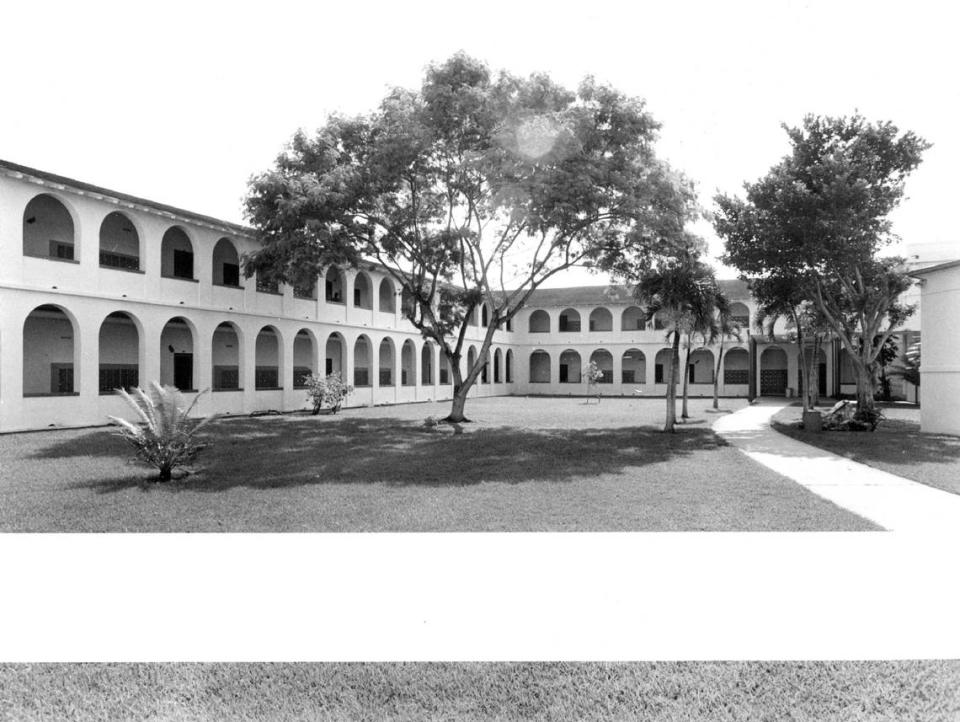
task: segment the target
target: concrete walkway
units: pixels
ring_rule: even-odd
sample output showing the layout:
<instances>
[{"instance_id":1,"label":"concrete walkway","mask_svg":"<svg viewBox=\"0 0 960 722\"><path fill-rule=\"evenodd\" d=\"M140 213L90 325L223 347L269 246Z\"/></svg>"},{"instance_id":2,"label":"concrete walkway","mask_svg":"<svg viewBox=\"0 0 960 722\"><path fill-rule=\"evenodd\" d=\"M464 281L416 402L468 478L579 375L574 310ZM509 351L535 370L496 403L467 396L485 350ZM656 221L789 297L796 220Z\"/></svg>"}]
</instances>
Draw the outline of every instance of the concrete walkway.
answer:
<instances>
[{"instance_id":1,"label":"concrete walkway","mask_svg":"<svg viewBox=\"0 0 960 722\"><path fill-rule=\"evenodd\" d=\"M781 434L770 427L769 420L786 405L761 402L717 419L712 428L728 442L756 461L793 480L815 493L891 531L934 533L960 533L960 496L915 482L814 447Z\"/></svg>"}]
</instances>

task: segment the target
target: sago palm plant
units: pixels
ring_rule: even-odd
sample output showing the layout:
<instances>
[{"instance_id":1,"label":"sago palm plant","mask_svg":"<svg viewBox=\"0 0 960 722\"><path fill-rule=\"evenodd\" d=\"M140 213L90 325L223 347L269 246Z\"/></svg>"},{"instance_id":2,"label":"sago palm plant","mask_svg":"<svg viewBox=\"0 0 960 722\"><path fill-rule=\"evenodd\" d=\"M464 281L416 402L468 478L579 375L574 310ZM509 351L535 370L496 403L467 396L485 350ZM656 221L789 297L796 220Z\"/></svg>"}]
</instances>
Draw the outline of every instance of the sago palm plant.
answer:
<instances>
[{"instance_id":1,"label":"sago palm plant","mask_svg":"<svg viewBox=\"0 0 960 722\"><path fill-rule=\"evenodd\" d=\"M196 433L215 417L209 416L197 422L189 417L201 394L186 408L182 408L182 396L177 388L161 386L158 382L152 382L149 394L140 388L134 388L132 394L122 389L116 390L137 413L143 424L138 424L110 415L110 420L119 427L119 434L135 448L137 458L159 470L159 481L169 481L175 468L188 464L205 447L194 438Z\"/></svg>"}]
</instances>

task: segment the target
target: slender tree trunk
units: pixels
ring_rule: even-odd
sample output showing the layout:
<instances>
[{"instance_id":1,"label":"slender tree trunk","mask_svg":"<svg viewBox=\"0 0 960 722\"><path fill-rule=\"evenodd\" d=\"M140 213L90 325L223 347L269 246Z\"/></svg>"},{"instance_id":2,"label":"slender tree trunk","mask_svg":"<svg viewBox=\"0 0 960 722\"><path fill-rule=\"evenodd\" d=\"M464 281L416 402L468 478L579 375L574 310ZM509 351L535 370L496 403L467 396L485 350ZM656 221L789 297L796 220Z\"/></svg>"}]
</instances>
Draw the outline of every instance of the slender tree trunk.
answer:
<instances>
[{"instance_id":1,"label":"slender tree trunk","mask_svg":"<svg viewBox=\"0 0 960 722\"><path fill-rule=\"evenodd\" d=\"M688 367L690 354L691 340L688 335L685 351L684 363L682 371L683 375L682 405L681 418L685 420L689 418L688 409L688 393L689 371Z\"/></svg>"},{"instance_id":2,"label":"slender tree trunk","mask_svg":"<svg viewBox=\"0 0 960 722\"><path fill-rule=\"evenodd\" d=\"M801 322L795 313L793 318L797 331L798 358L800 364L801 376L804 387L801 400L804 412L813 408L808 404L809 397L809 369L806 358ZM788 388L790 381L788 378Z\"/></svg>"},{"instance_id":3,"label":"slender tree trunk","mask_svg":"<svg viewBox=\"0 0 960 722\"><path fill-rule=\"evenodd\" d=\"M714 376L713 409L717 410L719 408L718 404L719 396L719 377L721 369L724 347L723 337L721 337L716 368Z\"/></svg>"},{"instance_id":4,"label":"slender tree trunk","mask_svg":"<svg viewBox=\"0 0 960 722\"><path fill-rule=\"evenodd\" d=\"M854 367L856 378L857 407L858 411L872 411L875 407L875 381L873 369L868 365L863 363L861 359L855 358Z\"/></svg>"},{"instance_id":5,"label":"slender tree trunk","mask_svg":"<svg viewBox=\"0 0 960 722\"><path fill-rule=\"evenodd\" d=\"M444 420L451 423L460 423L468 421L464 414L465 405L470 386L463 383L463 378L459 368L459 358L457 359L448 359L453 382L453 395L451 412Z\"/></svg>"},{"instance_id":6,"label":"slender tree trunk","mask_svg":"<svg viewBox=\"0 0 960 722\"><path fill-rule=\"evenodd\" d=\"M679 350L680 336L679 329L675 329L672 347L671 368L666 397L666 419L664 432L675 433L676 413L676 387L678 378L677 375L679 363Z\"/></svg>"}]
</instances>

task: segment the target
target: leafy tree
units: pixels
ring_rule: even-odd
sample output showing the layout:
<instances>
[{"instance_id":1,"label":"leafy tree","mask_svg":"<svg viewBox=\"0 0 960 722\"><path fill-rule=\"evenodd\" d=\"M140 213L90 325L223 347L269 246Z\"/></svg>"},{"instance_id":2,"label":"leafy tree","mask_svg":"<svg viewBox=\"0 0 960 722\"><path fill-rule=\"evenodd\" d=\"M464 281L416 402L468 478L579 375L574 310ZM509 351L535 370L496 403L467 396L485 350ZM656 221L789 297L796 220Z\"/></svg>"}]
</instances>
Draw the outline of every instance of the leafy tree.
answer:
<instances>
[{"instance_id":1,"label":"leafy tree","mask_svg":"<svg viewBox=\"0 0 960 722\"><path fill-rule=\"evenodd\" d=\"M675 256L656 259L651 267L642 273L634 289L634 296L645 309L648 322L657 314L668 328L668 338L672 345L670 371L667 383L665 432L674 432L676 421L676 394L680 357L679 351L682 336L690 329L694 328L694 319L706 319L714 316L720 291L713 269L700 260L697 252L687 252Z\"/></svg>"},{"instance_id":2,"label":"leafy tree","mask_svg":"<svg viewBox=\"0 0 960 722\"><path fill-rule=\"evenodd\" d=\"M902 134L891 122L870 123L859 115L838 118L807 116L801 128L784 127L792 144L791 153L754 184L746 184L746 199L717 195L716 231L726 242L726 260L748 278L777 281L791 278L800 286L802 299L812 301L828 326L851 355L857 379L858 412L871 412L874 405L874 381L877 357L884 342L913 311L898 300L911 283L899 258L879 258L880 251L893 239L888 215L902 200L906 177L916 168L929 144L909 131Z\"/></svg>"},{"instance_id":3,"label":"leafy tree","mask_svg":"<svg viewBox=\"0 0 960 722\"><path fill-rule=\"evenodd\" d=\"M191 419L190 415L201 394L196 397L188 407L184 407L181 393L175 388L153 382L149 393L134 387L132 394L122 389L116 390L138 414L142 424L136 424L115 416L109 416L110 421L119 427L119 435L135 448L137 458L158 470L160 482L170 481L174 469L189 464L206 445L196 439L195 434L215 417L209 416L197 422Z\"/></svg>"},{"instance_id":4,"label":"leafy tree","mask_svg":"<svg viewBox=\"0 0 960 722\"><path fill-rule=\"evenodd\" d=\"M354 391L354 387L343 382L339 373L335 372L323 377L307 376L305 383L309 399L313 405L312 414L317 416L323 406L328 406L335 415L340 409L344 399Z\"/></svg>"},{"instance_id":5,"label":"leafy tree","mask_svg":"<svg viewBox=\"0 0 960 722\"><path fill-rule=\"evenodd\" d=\"M494 75L482 63L461 53L428 69L420 91L392 89L374 113L357 117L332 116L312 138L299 131L273 169L252 178L245 209L262 242L262 249L245 259L245 271L295 283L314 279L326 265L374 261L399 284L408 300L402 311L424 337L437 343L450 364L455 390L449 421L463 421L467 392L479 376L496 329L512 319L537 287L559 272L578 264L612 269L647 264L697 209L691 184L656 157L653 147L658 127L641 102L588 78L573 92L541 74L520 78L505 72ZM465 336L471 314L482 302L488 306L489 324L475 363L461 372Z\"/></svg>"},{"instance_id":6,"label":"leafy tree","mask_svg":"<svg viewBox=\"0 0 960 722\"><path fill-rule=\"evenodd\" d=\"M702 342L701 347L716 342L717 322L716 317L720 308L729 308L729 304L725 296L717 286L714 290L714 296L710 304L698 307L687 314L682 323L685 337L683 344L685 350L682 392L681 418L685 420L689 418L688 408L689 370L689 359L694 343L698 339ZM715 397L717 389L715 382Z\"/></svg>"},{"instance_id":7,"label":"leafy tree","mask_svg":"<svg viewBox=\"0 0 960 722\"><path fill-rule=\"evenodd\" d=\"M603 372L595 361L590 361L586 369L585 374L586 380L591 394L595 393L599 404L601 400L601 390L599 385L602 381L604 376Z\"/></svg>"}]
</instances>

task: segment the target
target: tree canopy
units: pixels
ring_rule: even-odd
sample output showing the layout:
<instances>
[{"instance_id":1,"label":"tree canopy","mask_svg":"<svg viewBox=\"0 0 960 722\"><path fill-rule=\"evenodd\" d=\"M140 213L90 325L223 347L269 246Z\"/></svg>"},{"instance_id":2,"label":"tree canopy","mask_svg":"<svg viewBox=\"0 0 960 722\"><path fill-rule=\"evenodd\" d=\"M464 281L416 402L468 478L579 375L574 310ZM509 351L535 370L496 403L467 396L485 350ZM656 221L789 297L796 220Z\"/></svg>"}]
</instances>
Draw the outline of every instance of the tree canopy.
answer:
<instances>
[{"instance_id":1,"label":"tree canopy","mask_svg":"<svg viewBox=\"0 0 960 722\"><path fill-rule=\"evenodd\" d=\"M293 283L309 282L327 265L376 263L399 283L408 299L403 312L423 336L437 342L450 361L455 384L452 420L461 420L467 390L480 373L495 329L513 317L538 285L572 265L587 265L615 271L645 266L651 256L683 237L683 224L697 211L692 186L653 151L658 125L641 102L588 77L572 92L540 73L523 79L505 72L494 74L482 63L460 52L442 63L429 66L421 90L393 89L375 112L355 117L333 116L312 136L298 131L273 168L252 178L245 209L262 242L262 249L246 258L245 271ZM462 377L459 366L469 316L481 302L489 307L489 327L477 360Z\"/></svg>"},{"instance_id":2,"label":"tree canopy","mask_svg":"<svg viewBox=\"0 0 960 722\"><path fill-rule=\"evenodd\" d=\"M905 179L916 168L929 144L911 132L902 133L890 122L869 123L860 115L836 118L807 115L800 128L784 127L792 144L791 152L758 181L746 184L746 199L721 195L716 197L715 229L726 242L725 262L737 267L752 284L760 302L784 308L810 300L851 355L858 378L858 398L863 409L873 407L872 383L878 354L885 340L913 311L900 302L900 295L911 285L899 258L881 258L880 253L893 239L889 214L903 198Z\"/></svg>"}]
</instances>

